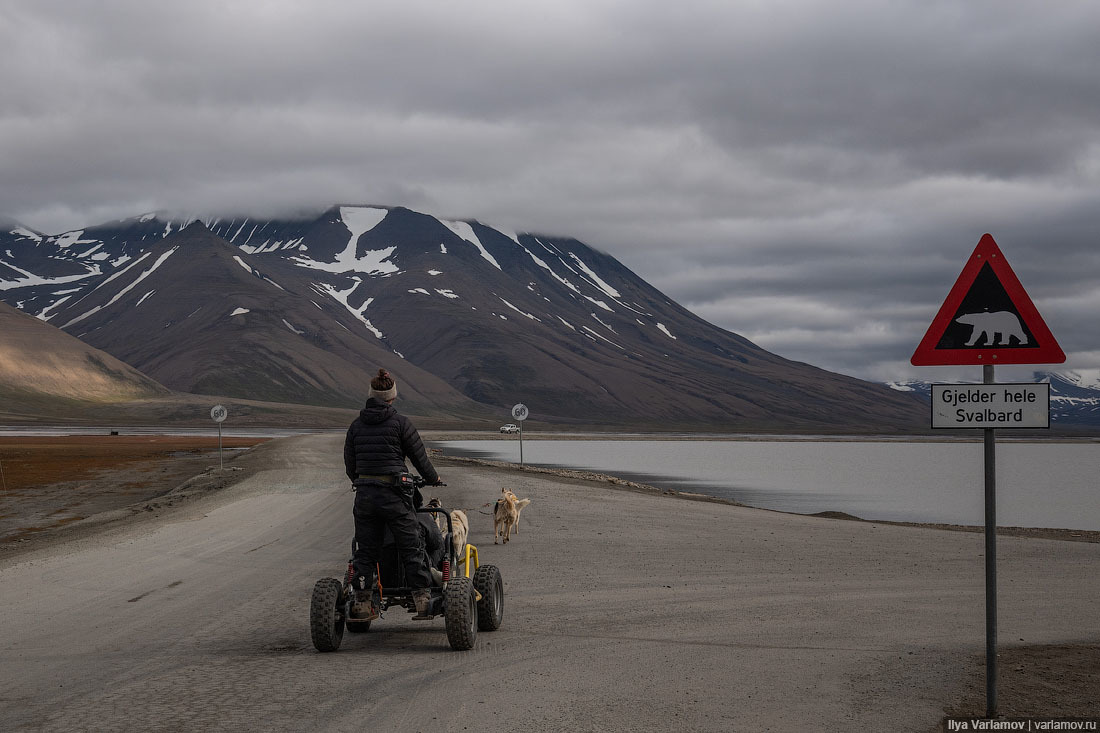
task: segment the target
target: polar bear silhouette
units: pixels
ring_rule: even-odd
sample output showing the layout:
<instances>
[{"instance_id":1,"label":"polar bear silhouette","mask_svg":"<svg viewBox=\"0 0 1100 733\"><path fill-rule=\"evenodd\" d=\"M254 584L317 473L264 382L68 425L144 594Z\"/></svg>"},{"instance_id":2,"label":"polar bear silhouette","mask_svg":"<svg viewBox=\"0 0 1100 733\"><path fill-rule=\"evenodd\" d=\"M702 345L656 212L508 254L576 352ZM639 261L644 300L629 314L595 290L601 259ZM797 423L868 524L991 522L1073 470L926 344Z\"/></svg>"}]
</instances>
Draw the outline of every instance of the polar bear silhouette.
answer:
<instances>
[{"instance_id":1,"label":"polar bear silhouette","mask_svg":"<svg viewBox=\"0 0 1100 733\"><path fill-rule=\"evenodd\" d=\"M964 314L954 319L959 323L972 326L973 330L971 335L965 346L974 346L980 338L985 336L985 346L1001 345L1008 346L1010 338L1016 338L1021 345L1028 345L1028 339L1018 318L1014 313L1005 311ZM1000 344L1003 337L1004 343Z\"/></svg>"}]
</instances>

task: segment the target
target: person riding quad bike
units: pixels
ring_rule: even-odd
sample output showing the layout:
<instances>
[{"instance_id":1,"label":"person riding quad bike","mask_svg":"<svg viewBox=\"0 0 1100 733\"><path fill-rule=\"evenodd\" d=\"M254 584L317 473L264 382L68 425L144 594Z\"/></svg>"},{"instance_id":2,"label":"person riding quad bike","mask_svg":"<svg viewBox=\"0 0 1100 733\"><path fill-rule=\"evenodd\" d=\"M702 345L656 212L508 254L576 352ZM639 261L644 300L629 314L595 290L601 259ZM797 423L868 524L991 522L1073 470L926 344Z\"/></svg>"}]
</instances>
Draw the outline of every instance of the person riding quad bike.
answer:
<instances>
[{"instance_id":1,"label":"person riding quad bike","mask_svg":"<svg viewBox=\"0 0 1100 733\"><path fill-rule=\"evenodd\" d=\"M344 446L345 470L355 489L354 509L355 537L353 545L354 599L350 609L350 617L357 620L374 620L380 611L371 603L371 591L378 582L377 569L387 528L392 534L403 563L417 613L413 620L430 620L430 589L432 578L416 509L423 499L408 476L407 457L428 485L442 485L442 481L428 457L419 433L409 420L392 406L397 396L396 383L385 369L379 369L378 375L371 380L367 403L348 429Z\"/></svg>"}]
</instances>

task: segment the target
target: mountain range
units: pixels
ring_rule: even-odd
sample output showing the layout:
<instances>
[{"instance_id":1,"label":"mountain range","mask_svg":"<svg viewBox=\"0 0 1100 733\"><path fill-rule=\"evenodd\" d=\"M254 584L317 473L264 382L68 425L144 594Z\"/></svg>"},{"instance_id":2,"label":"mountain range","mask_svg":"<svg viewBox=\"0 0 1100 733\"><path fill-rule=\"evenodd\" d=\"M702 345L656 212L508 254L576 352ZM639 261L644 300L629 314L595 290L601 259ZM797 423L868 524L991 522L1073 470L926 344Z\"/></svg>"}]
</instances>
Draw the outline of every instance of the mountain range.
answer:
<instances>
[{"instance_id":1,"label":"mountain range","mask_svg":"<svg viewBox=\"0 0 1100 733\"><path fill-rule=\"evenodd\" d=\"M682 429L879 432L920 430L927 422L926 409L914 395L784 359L703 320L678 305L612 257L571 238L509 231L473 221L449 220L399 207L334 206L317 215L280 219L176 217L153 213L48 237L10 220L0 226L0 300L116 358L172 392L340 408L361 406L370 376L383 366L398 378L403 411L452 419L503 420L514 403L527 403L535 425L623 426Z\"/></svg>"}]
</instances>

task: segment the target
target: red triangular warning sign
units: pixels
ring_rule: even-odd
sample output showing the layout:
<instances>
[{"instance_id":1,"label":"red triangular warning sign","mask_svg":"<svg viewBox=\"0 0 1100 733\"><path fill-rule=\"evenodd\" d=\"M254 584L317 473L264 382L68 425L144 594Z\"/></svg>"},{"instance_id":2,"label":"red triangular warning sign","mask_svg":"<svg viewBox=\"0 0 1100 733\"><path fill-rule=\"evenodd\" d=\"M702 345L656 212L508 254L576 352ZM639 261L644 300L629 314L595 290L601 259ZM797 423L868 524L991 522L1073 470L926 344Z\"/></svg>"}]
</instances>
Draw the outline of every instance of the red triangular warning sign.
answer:
<instances>
[{"instance_id":1,"label":"red triangular warning sign","mask_svg":"<svg viewBox=\"0 0 1100 733\"><path fill-rule=\"evenodd\" d=\"M1048 364L1065 362L1066 357L989 233L983 236L911 358L912 365Z\"/></svg>"}]
</instances>

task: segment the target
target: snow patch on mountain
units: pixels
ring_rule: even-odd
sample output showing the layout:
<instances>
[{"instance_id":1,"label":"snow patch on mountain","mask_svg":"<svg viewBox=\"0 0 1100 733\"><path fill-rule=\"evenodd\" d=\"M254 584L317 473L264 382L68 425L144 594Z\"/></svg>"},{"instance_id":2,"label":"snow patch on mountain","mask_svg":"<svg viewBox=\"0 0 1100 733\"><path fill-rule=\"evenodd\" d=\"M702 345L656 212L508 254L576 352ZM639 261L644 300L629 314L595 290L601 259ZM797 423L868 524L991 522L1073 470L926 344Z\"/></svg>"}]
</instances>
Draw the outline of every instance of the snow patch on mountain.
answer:
<instances>
[{"instance_id":1,"label":"snow patch on mountain","mask_svg":"<svg viewBox=\"0 0 1100 733\"><path fill-rule=\"evenodd\" d=\"M494 257L489 253L480 240L469 223L460 221L437 220L440 222L460 238L474 245L479 251L482 257L499 270L503 271L501 267Z\"/></svg>"},{"instance_id":2,"label":"snow patch on mountain","mask_svg":"<svg viewBox=\"0 0 1100 733\"><path fill-rule=\"evenodd\" d=\"M369 231L382 222L389 213L387 209L372 207L340 207L340 218L352 234L352 239L357 240L359 236Z\"/></svg>"},{"instance_id":3,"label":"snow patch on mountain","mask_svg":"<svg viewBox=\"0 0 1100 733\"><path fill-rule=\"evenodd\" d=\"M230 313L230 317L246 314L250 312L250 309L244 308L239 306Z\"/></svg>"},{"instance_id":4,"label":"snow patch on mountain","mask_svg":"<svg viewBox=\"0 0 1100 733\"><path fill-rule=\"evenodd\" d=\"M447 298L454 299L458 299L459 296L449 289L436 289L435 292Z\"/></svg>"},{"instance_id":5,"label":"snow patch on mountain","mask_svg":"<svg viewBox=\"0 0 1100 733\"><path fill-rule=\"evenodd\" d=\"M369 319L364 319L364 323L368 330L369 330L380 340L385 338L382 332L373 325Z\"/></svg>"},{"instance_id":6,"label":"snow patch on mountain","mask_svg":"<svg viewBox=\"0 0 1100 733\"><path fill-rule=\"evenodd\" d=\"M89 295L95 292L125 274L131 269L139 264L152 254L151 252L145 252L130 264L124 268L110 275L100 283L93 288L88 294Z\"/></svg>"},{"instance_id":7,"label":"snow patch on mountain","mask_svg":"<svg viewBox=\"0 0 1100 733\"><path fill-rule=\"evenodd\" d=\"M918 391L910 382L885 382L886 386L896 391L903 392L916 392Z\"/></svg>"},{"instance_id":8,"label":"snow patch on mountain","mask_svg":"<svg viewBox=\"0 0 1100 733\"><path fill-rule=\"evenodd\" d=\"M246 244L240 245L240 249L250 254L267 253L281 250L297 248L304 249L299 247L303 238L299 238L285 242L281 240L266 240L262 243L254 246Z\"/></svg>"},{"instance_id":9,"label":"snow patch on mountain","mask_svg":"<svg viewBox=\"0 0 1100 733\"><path fill-rule=\"evenodd\" d=\"M90 239L86 240L81 238L85 230L81 229L59 235L54 241L59 248L66 249L73 245L82 244L95 244L99 240Z\"/></svg>"},{"instance_id":10,"label":"snow patch on mountain","mask_svg":"<svg viewBox=\"0 0 1100 733\"><path fill-rule=\"evenodd\" d=\"M284 288L272 279L261 273L246 263L238 256L234 254L233 258L240 266L252 275L257 277L281 290L286 290Z\"/></svg>"},{"instance_id":11,"label":"snow patch on mountain","mask_svg":"<svg viewBox=\"0 0 1100 733\"><path fill-rule=\"evenodd\" d=\"M663 323L657 323L655 326L669 337L676 340L676 338Z\"/></svg>"},{"instance_id":12,"label":"snow patch on mountain","mask_svg":"<svg viewBox=\"0 0 1100 733\"><path fill-rule=\"evenodd\" d=\"M500 300L507 306L518 313L530 319L532 319L541 323L541 319L540 319L535 316L520 309L505 299L498 296L499 301Z\"/></svg>"},{"instance_id":13,"label":"snow patch on mountain","mask_svg":"<svg viewBox=\"0 0 1100 733\"><path fill-rule=\"evenodd\" d=\"M40 243L44 238L40 235L23 227L16 227L10 231L11 234L21 238L30 239L36 243ZM10 250L8 254L9 258L11 255Z\"/></svg>"},{"instance_id":14,"label":"snow patch on mountain","mask_svg":"<svg viewBox=\"0 0 1100 733\"><path fill-rule=\"evenodd\" d=\"M153 264L149 269L145 270L131 283L117 292L107 303L102 306L97 306L89 311L65 324L62 328L65 329L99 311L109 307L119 301L120 299L163 264L169 257L179 249L178 247L173 247L161 255ZM139 260L135 261L134 265L138 264L146 256L144 255Z\"/></svg>"},{"instance_id":15,"label":"snow patch on mountain","mask_svg":"<svg viewBox=\"0 0 1100 733\"><path fill-rule=\"evenodd\" d=\"M617 333L613 327L599 318L596 313L590 313L591 317L613 333Z\"/></svg>"},{"instance_id":16,"label":"snow patch on mountain","mask_svg":"<svg viewBox=\"0 0 1100 733\"><path fill-rule=\"evenodd\" d=\"M574 253L570 252L570 256L597 287L610 297L615 299L622 298L621 293L603 280Z\"/></svg>"},{"instance_id":17,"label":"snow patch on mountain","mask_svg":"<svg viewBox=\"0 0 1100 733\"><path fill-rule=\"evenodd\" d=\"M598 300L586 295L581 295L583 297L599 307L609 312L615 312L604 301Z\"/></svg>"},{"instance_id":18,"label":"snow patch on mountain","mask_svg":"<svg viewBox=\"0 0 1100 733\"><path fill-rule=\"evenodd\" d=\"M622 346L608 339L602 335L587 326L582 325L581 328L593 336L596 337L621 350L625 350Z\"/></svg>"},{"instance_id":19,"label":"snow patch on mountain","mask_svg":"<svg viewBox=\"0 0 1100 733\"><path fill-rule=\"evenodd\" d=\"M1070 370L1058 373L1065 381L1078 387L1086 389L1100 390L1100 369L1082 369L1078 370Z\"/></svg>"},{"instance_id":20,"label":"snow patch on mountain","mask_svg":"<svg viewBox=\"0 0 1100 733\"><path fill-rule=\"evenodd\" d=\"M0 280L0 290L6 290L25 287L43 285L60 284L77 281L101 274L100 268L96 265L87 266L89 271L82 274L50 278L42 277L10 263L5 263L7 267L25 276L15 280Z\"/></svg>"},{"instance_id":21,"label":"snow patch on mountain","mask_svg":"<svg viewBox=\"0 0 1100 733\"><path fill-rule=\"evenodd\" d=\"M285 319L281 319L284 324L289 329L293 332L298 335L302 335L306 332L304 330L300 330L296 328Z\"/></svg>"},{"instance_id":22,"label":"snow patch on mountain","mask_svg":"<svg viewBox=\"0 0 1100 733\"><path fill-rule=\"evenodd\" d=\"M363 313L375 298L367 298L361 307L356 308L349 303L349 297L361 284L360 278L353 278L355 282L348 290L340 291L326 283L314 283L313 286L323 293L331 297L341 304L356 318L379 339L383 339L384 335L365 317Z\"/></svg>"},{"instance_id":23,"label":"snow patch on mountain","mask_svg":"<svg viewBox=\"0 0 1100 733\"><path fill-rule=\"evenodd\" d=\"M335 262L329 263L323 263L303 257L296 257L292 260L300 266L335 273L343 273L354 272L372 275L394 274L400 271L397 265L387 259L395 253L396 247L392 246L382 250L367 250L359 257L354 256L354 245L350 245L349 249L340 254ZM350 249L353 254L349 257L347 256Z\"/></svg>"},{"instance_id":24,"label":"snow patch on mountain","mask_svg":"<svg viewBox=\"0 0 1100 733\"><path fill-rule=\"evenodd\" d=\"M522 246L519 240L518 235L515 231L492 226L491 228L515 242L518 245Z\"/></svg>"},{"instance_id":25,"label":"snow patch on mountain","mask_svg":"<svg viewBox=\"0 0 1100 733\"><path fill-rule=\"evenodd\" d=\"M295 257L291 260L300 266L335 273L357 272L367 274L390 274L399 272L398 266L387 259L396 252L396 247L392 246L381 250L366 250L361 257L357 255L358 239L379 224L388 215L388 210L369 207L340 207L341 220L350 233L349 241L344 250L337 255L335 261L330 263L322 263L306 257Z\"/></svg>"},{"instance_id":26,"label":"snow patch on mountain","mask_svg":"<svg viewBox=\"0 0 1100 733\"><path fill-rule=\"evenodd\" d=\"M62 297L49 306L42 310L36 317L44 321L48 321L55 315L51 312L67 301L73 296L67 295Z\"/></svg>"},{"instance_id":27,"label":"snow patch on mountain","mask_svg":"<svg viewBox=\"0 0 1100 733\"><path fill-rule=\"evenodd\" d=\"M559 275L543 260L521 244L521 248L527 253L538 266L546 270L554 278L571 290L580 295L580 291L569 280Z\"/></svg>"}]
</instances>

